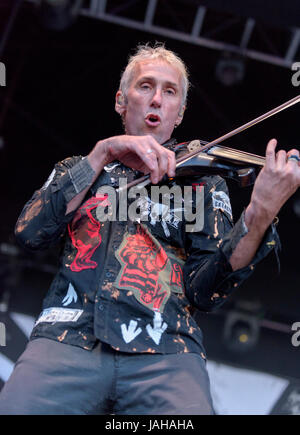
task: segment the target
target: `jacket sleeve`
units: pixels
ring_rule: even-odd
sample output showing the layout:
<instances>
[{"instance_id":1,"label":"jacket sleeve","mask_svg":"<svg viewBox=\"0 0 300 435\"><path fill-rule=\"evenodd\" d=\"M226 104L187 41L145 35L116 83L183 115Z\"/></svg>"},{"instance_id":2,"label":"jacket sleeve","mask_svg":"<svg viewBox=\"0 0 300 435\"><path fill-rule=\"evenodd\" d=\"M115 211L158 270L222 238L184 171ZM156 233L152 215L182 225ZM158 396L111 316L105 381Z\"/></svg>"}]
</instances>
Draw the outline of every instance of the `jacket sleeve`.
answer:
<instances>
[{"instance_id":1,"label":"jacket sleeve","mask_svg":"<svg viewBox=\"0 0 300 435\"><path fill-rule=\"evenodd\" d=\"M197 232L185 232L187 260L183 269L185 282L186 296L195 307L202 311L213 311L222 305L230 294L242 284L253 272L256 266L274 247L276 251L280 246L280 241L274 223L269 227L251 263L247 266L233 272L229 259L239 241L247 234L248 230L244 221L244 211L235 225L233 223L227 185L221 177L205 177L206 180L210 178L214 181L207 181L204 186L204 224L202 230Z\"/></svg>"},{"instance_id":2,"label":"jacket sleeve","mask_svg":"<svg viewBox=\"0 0 300 435\"><path fill-rule=\"evenodd\" d=\"M15 236L19 243L25 248L31 250L40 250L45 249L57 243L64 234L68 223L74 215L76 211L65 215L67 205L70 200L84 189L91 184L94 172L90 166L86 157L77 156L68 158L56 164L47 181L39 190L35 191L32 197L25 205L17 221L15 228Z\"/></svg>"}]
</instances>

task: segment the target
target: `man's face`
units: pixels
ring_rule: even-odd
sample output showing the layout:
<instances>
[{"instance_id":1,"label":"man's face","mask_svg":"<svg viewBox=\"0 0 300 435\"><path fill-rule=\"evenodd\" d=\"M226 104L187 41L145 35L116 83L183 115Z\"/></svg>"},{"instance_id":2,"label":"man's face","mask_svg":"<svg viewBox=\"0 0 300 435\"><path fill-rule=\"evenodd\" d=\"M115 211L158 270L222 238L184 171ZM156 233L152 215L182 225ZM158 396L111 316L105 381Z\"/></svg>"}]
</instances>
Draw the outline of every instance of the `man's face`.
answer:
<instances>
[{"instance_id":1,"label":"man's face","mask_svg":"<svg viewBox=\"0 0 300 435\"><path fill-rule=\"evenodd\" d=\"M116 109L123 117L126 134L131 135L151 135L161 144L170 138L176 122L177 125L181 122L183 114L179 114L181 108L182 98L182 85L181 74L178 69L162 60L150 60L140 62L136 67L134 71L134 75L128 90L127 99L123 105L116 105ZM120 94L120 90L117 94L117 101Z\"/></svg>"}]
</instances>

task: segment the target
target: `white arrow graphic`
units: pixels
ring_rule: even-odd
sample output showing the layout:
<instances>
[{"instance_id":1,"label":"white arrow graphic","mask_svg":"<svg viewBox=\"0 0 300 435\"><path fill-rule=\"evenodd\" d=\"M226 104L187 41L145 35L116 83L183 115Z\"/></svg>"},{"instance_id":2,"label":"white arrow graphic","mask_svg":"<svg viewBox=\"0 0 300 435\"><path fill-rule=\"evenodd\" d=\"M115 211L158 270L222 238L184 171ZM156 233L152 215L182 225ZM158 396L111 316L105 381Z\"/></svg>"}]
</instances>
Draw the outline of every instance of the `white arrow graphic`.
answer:
<instances>
[{"instance_id":1,"label":"white arrow graphic","mask_svg":"<svg viewBox=\"0 0 300 435\"><path fill-rule=\"evenodd\" d=\"M63 306L67 306L71 304L74 301L76 303L78 298L77 294L74 288L70 282L67 293L65 297L62 302Z\"/></svg>"},{"instance_id":2,"label":"white arrow graphic","mask_svg":"<svg viewBox=\"0 0 300 435\"><path fill-rule=\"evenodd\" d=\"M130 342L138 336L142 331L142 330L140 327L136 329L137 325L137 321L131 320L127 329L126 324L122 324L121 327L122 335L125 342L128 343Z\"/></svg>"},{"instance_id":3,"label":"white arrow graphic","mask_svg":"<svg viewBox=\"0 0 300 435\"><path fill-rule=\"evenodd\" d=\"M150 324L146 325L146 329L149 335L158 346L159 343L162 335L166 329L168 325L164 322L163 324L163 320L161 315L159 312L155 312L154 315L153 324L153 328Z\"/></svg>"}]
</instances>

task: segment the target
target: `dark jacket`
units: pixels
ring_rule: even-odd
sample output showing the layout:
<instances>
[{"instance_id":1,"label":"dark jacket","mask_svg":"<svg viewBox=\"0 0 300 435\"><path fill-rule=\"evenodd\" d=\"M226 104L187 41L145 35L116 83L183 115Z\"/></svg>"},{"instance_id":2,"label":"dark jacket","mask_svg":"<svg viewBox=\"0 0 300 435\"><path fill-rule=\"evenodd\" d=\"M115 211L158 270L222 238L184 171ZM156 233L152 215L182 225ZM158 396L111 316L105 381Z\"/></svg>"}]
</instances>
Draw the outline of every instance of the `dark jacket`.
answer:
<instances>
[{"instance_id":1,"label":"dark jacket","mask_svg":"<svg viewBox=\"0 0 300 435\"><path fill-rule=\"evenodd\" d=\"M248 232L242 216L234 226L226 183L220 176L207 176L190 179L173 179L166 184L168 188L178 188L183 192L181 201L168 189L163 197L170 200L170 208L154 199L149 186L144 196L137 195L125 199L138 216L131 219L125 216L128 209L118 195L106 194L115 191L125 176L128 183L138 174L118 162L113 162L102 171L95 183L91 185L93 173L87 159L79 156L70 158L58 163L43 187L35 192L32 198L25 206L16 225L16 237L25 248L32 250L44 249L64 238L64 248L60 261L60 267L44 300L42 312L36 322L31 338L45 337L85 348L92 349L98 339L121 351L163 353L197 352L205 357L201 331L191 314L194 307L202 311L211 311L222 305L230 294L253 272L255 265L273 249L279 241L274 226L270 227L250 266L233 272L229 259L238 242ZM65 215L67 202L89 185L90 189L82 204L76 211ZM192 225L185 212L188 208L190 212L197 212L200 221L188 232L187 225ZM184 194L184 186L190 186L190 196Z\"/></svg>"}]
</instances>

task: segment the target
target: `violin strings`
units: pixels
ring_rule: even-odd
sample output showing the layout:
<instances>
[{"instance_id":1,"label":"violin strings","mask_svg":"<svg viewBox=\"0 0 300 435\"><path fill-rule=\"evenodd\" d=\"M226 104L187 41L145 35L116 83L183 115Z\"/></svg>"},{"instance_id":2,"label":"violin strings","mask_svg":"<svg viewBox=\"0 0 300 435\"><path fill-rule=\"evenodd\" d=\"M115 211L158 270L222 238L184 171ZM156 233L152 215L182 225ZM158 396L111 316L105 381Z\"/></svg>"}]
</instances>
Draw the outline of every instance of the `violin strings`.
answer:
<instances>
[{"instance_id":1,"label":"violin strings","mask_svg":"<svg viewBox=\"0 0 300 435\"><path fill-rule=\"evenodd\" d=\"M239 157L243 155L252 159L253 159L252 162L255 161L261 163L265 162L265 157L263 156L261 156L251 153L241 150L238 150L222 146L220 146L220 155L219 153L217 154L221 156L221 154L222 150L227 151L233 155L235 155ZM209 143L210 142L200 140L199 142L204 144L202 145L205 145ZM213 150L213 148L219 146L217 145L214 146L210 149Z\"/></svg>"},{"instance_id":2,"label":"violin strings","mask_svg":"<svg viewBox=\"0 0 300 435\"><path fill-rule=\"evenodd\" d=\"M249 153L239 152L239 150L236 150L224 147L220 147L219 149L216 147L211 148L213 149L208 150L208 154L222 158L222 157L233 160L241 161L247 163L257 164L263 166L265 163L265 158L261 156L259 156L253 155Z\"/></svg>"},{"instance_id":3,"label":"violin strings","mask_svg":"<svg viewBox=\"0 0 300 435\"><path fill-rule=\"evenodd\" d=\"M190 155L183 156L177 160L177 163L182 163L187 161L198 154L200 152L206 151L211 148L219 142L221 142L255 125L289 107L299 102L300 102L300 94L298 96L269 111L264 114L245 124L218 138L207 144L202 147L201 151L195 151L188 154Z\"/></svg>"},{"instance_id":4,"label":"violin strings","mask_svg":"<svg viewBox=\"0 0 300 435\"><path fill-rule=\"evenodd\" d=\"M288 101L266 113L247 123L218 138L210 142L205 145L199 150L192 152L187 155L183 156L176 161L176 167L180 164L189 160L201 152L206 151L221 142L253 126L274 115L281 111L286 109L300 102L300 95ZM146 184L150 183L150 178L148 174L142 177L133 181L117 190L123 190L138 184L145 180L147 180ZM240 154L248 154L245 152L241 151ZM263 157L259 156L261 159L265 159Z\"/></svg>"}]
</instances>

